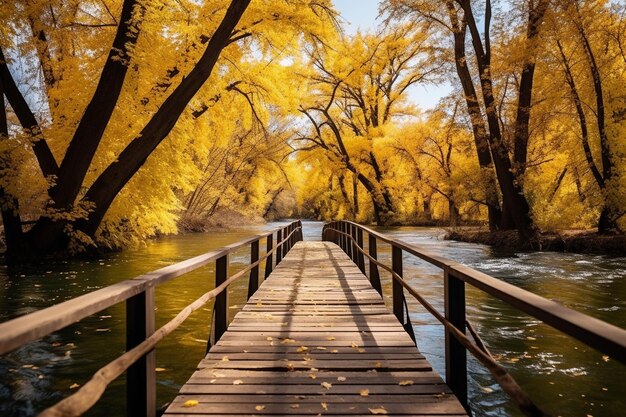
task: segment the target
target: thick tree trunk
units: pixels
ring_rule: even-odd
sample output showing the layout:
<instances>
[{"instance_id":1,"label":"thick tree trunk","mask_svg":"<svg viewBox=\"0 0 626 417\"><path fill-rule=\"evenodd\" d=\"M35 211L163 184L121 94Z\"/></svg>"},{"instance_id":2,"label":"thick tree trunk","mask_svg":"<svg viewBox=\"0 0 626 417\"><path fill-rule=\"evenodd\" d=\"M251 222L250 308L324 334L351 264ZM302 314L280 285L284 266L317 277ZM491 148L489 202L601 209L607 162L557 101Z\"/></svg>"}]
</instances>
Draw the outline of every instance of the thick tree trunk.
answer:
<instances>
[{"instance_id":1,"label":"thick tree trunk","mask_svg":"<svg viewBox=\"0 0 626 417\"><path fill-rule=\"evenodd\" d=\"M133 16L137 9L142 8L137 0L124 0L118 28L111 48L92 99L87 106L67 150L59 169L57 181L50 191L54 207L58 209L67 209L73 204L83 183L84 179L108 124L122 89L129 65L130 56L129 51L133 48L137 41L141 24L141 16Z\"/></svg>"},{"instance_id":2,"label":"thick tree trunk","mask_svg":"<svg viewBox=\"0 0 626 417\"><path fill-rule=\"evenodd\" d=\"M549 1L545 0L540 0L535 7L530 6L527 29L525 53L518 93L518 102L514 133L514 173L518 181L524 173L526 169L529 138L529 130L534 74L535 69L536 43L539 33L540 26L547 9Z\"/></svg>"},{"instance_id":3,"label":"thick tree trunk","mask_svg":"<svg viewBox=\"0 0 626 417\"><path fill-rule=\"evenodd\" d=\"M72 225L75 229L93 238L106 213L116 196L140 168L153 151L169 133L189 102L208 79L223 48L228 44L230 36L239 20L249 4L250 0L233 0L228 8L222 21L207 45L206 50L196 65L167 99L134 140L121 152L116 161L109 165L95 181L86 193L82 200L93 204L94 208L85 219L77 219ZM29 240L41 253L64 248L68 240L63 231L63 225L43 217L29 233Z\"/></svg>"},{"instance_id":4,"label":"thick tree trunk","mask_svg":"<svg viewBox=\"0 0 626 417\"><path fill-rule=\"evenodd\" d=\"M490 66L489 33L485 32L486 44L486 50L483 49L480 32L479 33L469 0L465 0L461 2L470 32L479 71L481 88L489 129L489 142L497 178L502 194L504 202L508 209L521 238L531 243L537 240L537 232L530 215L530 207L523 191L521 184L514 175L507 147L502 139L495 100Z\"/></svg>"},{"instance_id":5,"label":"thick tree trunk","mask_svg":"<svg viewBox=\"0 0 626 417\"><path fill-rule=\"evenodd\" d=\"M449 218L449 226L454 228L455 226L456 228L459 224L459 212L455 202L454 198L449 198L448 200Z\"/></svg>"},{"instance_id":6,"label":"thick tree trunk","mask_svg":"<svg viewBox=\"0 0 626 417\"><path fill-rule=\"evenodd\" d=\"M0 186L0 208L4 229L5 242L7 249L6 258L9 260L18 255L23 245L23 233L20 215L19 214L19 202L14 196L7 192L3 186ZM3 86L0 81L0 142L8 139L8 126L5 108ZM0 155L0 170L4 171L10 169L10 160L9 155Z\"/></svg>"},{"instance_id":7,"label":"thick tree trunk","mask_svg":"<svg viewBox=\"0 0 626 417\"><path fill-rule=\"evenodd\" d=\"M119 155L116 162L112 163L96 180L85 195L84 200L95 204L95 208L86 220L79 220L76 224L76 228L91 236L94 234L115 197L145 162L149 156L169 133L189 102L208 79L222 50L228 43L231 34L251 0L233 0L230 5L222 21L209 42L203 55L187 77L185 77L171 95L167 98L159 109L137 137Z\"/></svg>"},{"instance_id":8,"label":"thick tree trunk","mask_svg":"<svg viewBox=\"0 0 626 417\"><path fill-rule=\"evenodd\" d=\"M484 119L480 108L476 91L467 63L465 47L465 41L467 24L465 20L459 21L457 12L452 2L448 1L447 6L453 28L455 60L457 74L464 92L465 101L470 118L479 165L486 178L485 191L486 202L488 209L488 221L490 230L494 231L500 227L501 211L498 196L493 163Z\"/></svg>"}]
</instances>

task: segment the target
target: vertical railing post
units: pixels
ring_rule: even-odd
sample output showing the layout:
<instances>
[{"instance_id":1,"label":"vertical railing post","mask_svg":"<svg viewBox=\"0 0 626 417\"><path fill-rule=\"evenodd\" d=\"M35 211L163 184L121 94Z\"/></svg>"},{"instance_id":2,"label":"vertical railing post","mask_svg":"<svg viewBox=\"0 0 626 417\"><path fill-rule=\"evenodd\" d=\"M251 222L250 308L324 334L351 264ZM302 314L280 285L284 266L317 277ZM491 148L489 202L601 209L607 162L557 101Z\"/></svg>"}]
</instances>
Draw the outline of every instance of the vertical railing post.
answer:
<instances>
[{"instance_id":1,"label":"vertical railing post","mask_svg":"<svg viewBox=\"0 0 626 417\"><path fill-rule=\"evenodd\" d=\"M341 235L339 235L341 240L341 244L340 246L342 251L346 252L346 237L344 234L346 231L346 224L342 221L340 222L339 223L339 230L341 231Z\"/></svg>"},{"instance_id":2,"label":"vertical railing post","mask_svg":"<svg viewBox=\"0 0 626 417\"><path fill-rule=\"evenodd\" d=\"M467 364L465 347L446 329L445 336L446 382L457 397L466 410L468 410L467 395ZM465 322L466 318L465 305L465 283L459 279L450 274L447 268L444 271L444 278L445 316L448 321L463 333L465 333Z\"/></svg>"},{"instance_id":3,"label":"vertical railing post","mask_svg":"<svg viewBox=\"0 0 626 417\"><path fill-rule=\"evenodd\" d=\"M356 264L356 252L355 248L356 244L355 237L355 229L353 224L349 223L348 225L349 227L350 243L349 248L350 246L350 257L352 261Z\"/></svg>"},{"instance_id":4,"label":"vertical railing post","mask_svg":"<svg viewBox=\"0 0 626 417\"><path fill-rule=\"evenodd\" d=\"M288 251L288 246L289 242L288 240L289 232L289 228L288 226L284 228L283 229L283 239L285 239L285 241L283 245L282 246L282 257L283 259L286 255Z\"/></svg>"},{"instance_id":5,"label":"vertical railing post","mask_svg":"<svg viewBox=\"0 0 626 417\"><path fill-rule=\"evenodd\" d=\"M348 255L353 262L354 262L354 243L352 239L353 235L353 228L352 224L348 223L347 224L347 229L348 237L347 235L348 241Z\"/></svg>"},{"instance_id":6,"label":"vertical railing post","mask_svg":"<svg viewBox=\"0 0 626 417\"><path fill-rule=\"evenodd\" d=\"M255 265L250 271L248 291L248 301L254 294L259 286L259 265ZM250 263L253 264L259 260L259 239L251 243L251 254Z\"/></svg>"},{"instance_id":7,"label":"vertical railing post","mask_svg":"<svg viewBox=\"0 0 626 417\"><path fill-rule=\"evenodd\" d=\"M403 303L404 299L403 288L396 278L392 276L392 292L393 314L397 317L401 324L404 324L404 314ZM392 270L401 278L403 274L402 253L402 249L399 248L392 244Z\"/></svg>"},{"instance_id":8,"label":"vertical railing post","mask_svg":"<svg viewBox=\"0 0 626 417\"><path fill-rule=\"evenodd\" d=\"M382 296L382 289L378 267L376 263L369 259L369 269L370 281L375 290ZM368 233L368 238L369 254L373 259L377 260L377 246L376 237L370 233Z\"/></svg>"},{"instance_id":9,"label":"vertical railing post","mask_svg":"<svg viewBox=\"0 0 626 417\"><path fill-rule=\"evenodd\" d=\"M359 268L364 275L365 273L365 264L364 255L361 251L364 249L363 236L363 230L359 227L357 225L356 229L357 235L357 246L360 250L357 251L357 256L358 264Z\"/></svg>"},{"instance_id":10,"label":"vertical railing post","mask_svg":"<svg viewBox=\"0 0 626 417\"><path fill-rule=\"evenodd\" d=\"M156 364L154 349L138 360L128 368L127 373L126 391L127 395L127 416L153 417L156 415ZM126 349L129 350L141 343L148 337L154 333L155 327L154 287L150 287L143 292L132 297L126 301Z\"/></svg>"},{"instance_id":11,"label":"vertical railing post","mask_svg":"<svg viewBox=\"0 0 626 417\"><path fill-rule=\"evenodd\" d=\"M341 221L339 221L338 226L339 232L340 230L339 239L339 245L341 249L345 252L344 245L345 238L343 234L344 230L344 223Z\"/></svg>"},{"instance_id":12,"label":"vertical railing post","mask_svg":"<svg viewBox=\"0 0 626 417\"><path fill-rule=\"evenodd\" d=\"M282 247L281 243L282 239L282 228L277 231L276 252L276 265L277 267L282 258Z\"/></svg>"},{"instance_id":13,"label":"vertical railing post","mask_svg":"<svg viewBox=\"0 0 626 417\"><path fill-rule=\"evenodd\" d=\"M228 325L228 289L226 289L215 297L213 319L213 333L214 339L212 343L214 345L219 341L222 335L226 332ZM215 287L217 287L227 280L228 276L228 254L226 254L216 260L215 267Z\"/></svg>"},{"instance_id":14,"label":"vertical railing post","mask_svg":"<svg viewBox=\"0 0 626 417\"><path fill-rule=\"evenodd\" d=\"M273 254L269 252L273 250L273 233L271 233L267 236L266 241L266 254L270 253L266 259L265 270L265 278L268 278L272 271L273 255Z\"/></svg>"}]
</instances>

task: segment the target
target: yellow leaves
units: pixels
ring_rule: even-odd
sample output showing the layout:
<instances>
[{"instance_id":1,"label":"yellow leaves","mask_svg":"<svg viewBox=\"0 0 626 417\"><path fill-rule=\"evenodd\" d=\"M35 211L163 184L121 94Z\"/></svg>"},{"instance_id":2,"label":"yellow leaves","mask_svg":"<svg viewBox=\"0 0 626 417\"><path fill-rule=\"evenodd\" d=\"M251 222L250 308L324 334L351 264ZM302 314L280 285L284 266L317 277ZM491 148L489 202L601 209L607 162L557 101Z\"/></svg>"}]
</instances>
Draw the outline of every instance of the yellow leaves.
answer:
<instances>
[{"instance_id":1,"label":"yellow leaves","mask_svg":"<svg viewBox=\"0 0 626 417\"><path fill-rule=\"evenodd\" d=\"M80 384L74 383L68 388L72 389L76 389L76 388L80 387Z\"/></svg>"},{"instance_id":2,"label":"yellow leaves","mask_svg":"<svg viewBox=\"0 0 626 417\"><path fill-rule=\"evenodd\" d=\"M156 367L155 370L155 372L162 372L166 371L166 368L158 367Z\"/></svg>"},{"instance_id":3,"label":"yellow leaves","mask_svg":"<svg viewBox=\"0 0 626 417\"><path fill-rule=\"evenodd\" d=\"M195 400L188 400L183 403L183 407L190 408L190 407L194 407L198 405L199 405L199 401Z\"/></svg>"},{"instance_id":4,"label":"yellow leaves","mask_svg":"<svg viewBox=\"0 0 626 417\"><path fill-rule=\"evenodd\" d=\"M369 396L369 389L361 389L359 392L360 396Z\"/></svg>"},{"instance_id":5,"label":"yellow leaves","mask_svg":"<svg viewBox=\"0 0 626 417\"><path fill-rule=\"evenodd\" d=\"M382 407L374 408L368 408L369 412L374 415L381 415L388 414L387 410L384 407L380 406Z\"/></svg>"},{"instance_id":6,"label":"yellow leaves","mask_svg":"<svg viewBox=\"0 0 626 417\"><path fill-rule=\"evenodd\" d=\"M257 411L261 411L265 409L265 405L256 405L255 408Z\"/></svg>"},{"instance_id":7,"label":"yellow leaves","mask_svg":"<svg viewBox=\"0 0 626 417\"><path fill-rule=\"evenodd\" d=\"M327 390L330 390L332 388L332 384L327 382L323 382L322 381L321 386Z\"/></svg>"},{"instance_id":8,"label":"yellow leaves","mask_svg":"<svg viewBox=\"0 0 626 417\"><path fill-rule=\"evenodd\" d=\"M403 380L399 382L398 385L403 386L409 386L414 384L414 381L412 380Z\"/></svg>"},{"instance_id":9,"label":"yellow leaves","mask_svg":"<svg viewBox=\"0 0 626 417\"><path fill-rule=\"evenodd\" d=\"M299 353L307 352L309 349L308 347L304 346L300 346L297 350L298 354Z\"/></svg>"},{"instance_id":10,"label":"yellow leaves","mask_svg":"<svg viewBox=\"0 0 626 417\"><path fill-rule=\"evenodd\" d=\"M321 404L322 408L326 411L328 411L328 407L327 403L323 402Z\"/></svg>"},{"instance_id":11,"label":"yellow leaves","mask_svg":"<svg viewBox=\"0 0 626 417\"><path fill-rule=\"evenodd\" d=\"M223 356L221 360L223 362L228 362L229 360L228 356Z\"/></svg>"},{"instance_id":12,"label":"yellow leaves","mask_svg":"<svg viewBox=\"0 0 626 417\"><path fill-rule=\"evenodd\" d=\"M336 338L332 336L330 336L326 338L328 341L332 341L336 340Z\"/></svg>"},{"instance_id":13,"label":"yellow leaves","mask_svg":"<svg viewBox=\"0 0 626 417\"><path fill-rule=\"evenodd\" d=\"M290 338L285 338L280 342L283 344L288 344L295 343L295 340Z\"/></svg>"},{"instance_id":14,"label":"yellow leaves","mask_svg":"<svg viewBox=\"0 0 626 417\"><path fill-rule=\"evenodd\" d=\"M233 385L239 385L243 384L243 381L240 379L235 380L233 381Z\"/></svg>"},{"instance_id":15,"label":"yellow leaves","mask_svg":"<svg viewBox=\"0 0 626 417\"><path fill-rule=\"evenodd\" d=\"M337 381L343 382L346 381L346 377L342 376L338 376L340 377L337 377Z\"/></svg>"}]
</instances>

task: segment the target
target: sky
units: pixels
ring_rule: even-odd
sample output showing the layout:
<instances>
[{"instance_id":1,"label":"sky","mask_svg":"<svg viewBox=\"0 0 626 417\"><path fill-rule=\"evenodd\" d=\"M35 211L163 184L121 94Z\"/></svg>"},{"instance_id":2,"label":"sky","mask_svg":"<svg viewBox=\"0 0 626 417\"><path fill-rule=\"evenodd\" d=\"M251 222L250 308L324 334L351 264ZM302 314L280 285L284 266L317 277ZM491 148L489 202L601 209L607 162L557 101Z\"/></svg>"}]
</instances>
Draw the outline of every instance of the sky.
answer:
<instances>
[{"instance_id":1,"label":"sky","mask_svg":"<svg viewBox=\"0 0 626 417\"><path fill-rule=\"evenodd\" d=\"M363 31L372 30L376 30L382 23L381 19L377 20L379 0L333 0L336 8L345 20L345 29L347 34L354 34L359 30ZM431 109L435 107L440 98L448 94L452 90L449 85L445 84L440 86L422 86L418 85L411 88L408 92L409 98L423 110Z\"/></svg>"}]
</instances>

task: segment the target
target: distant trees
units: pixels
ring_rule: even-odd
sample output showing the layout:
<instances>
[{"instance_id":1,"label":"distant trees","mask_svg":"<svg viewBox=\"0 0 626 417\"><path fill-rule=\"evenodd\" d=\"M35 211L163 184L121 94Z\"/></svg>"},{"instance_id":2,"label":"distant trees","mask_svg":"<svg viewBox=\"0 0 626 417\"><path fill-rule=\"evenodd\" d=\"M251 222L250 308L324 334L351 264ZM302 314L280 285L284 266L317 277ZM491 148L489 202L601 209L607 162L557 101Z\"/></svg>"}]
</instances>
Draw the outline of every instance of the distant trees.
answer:
<instances>
[{"instance_id":1,"label":"distant trees","mask_svg":"<svg viewBox=\"0 0 626 417\"><path fill-rule=\"evenodd\" d=\"M433 49L425 35L410 24L399 24L375 35L358 35L351 39L338 40L336 45L326 48L319 46L311 51L311 63L314 72L310 75L311 99L303 102L300 109L310 124L308 130L302 131L297 139L301 144L301 151L317 151L352 174L363 187L371 199L375 221L379 224L387 224L393 221L396 210L387 175L388 168L377 144L387 128L398 118L411 116L415 111L406 103L407 90L415 84L429 80L437 69L437 64L432 61ZM343 174L338 174L338 178L343 178Z\"/></svg>"}]
</instances>

